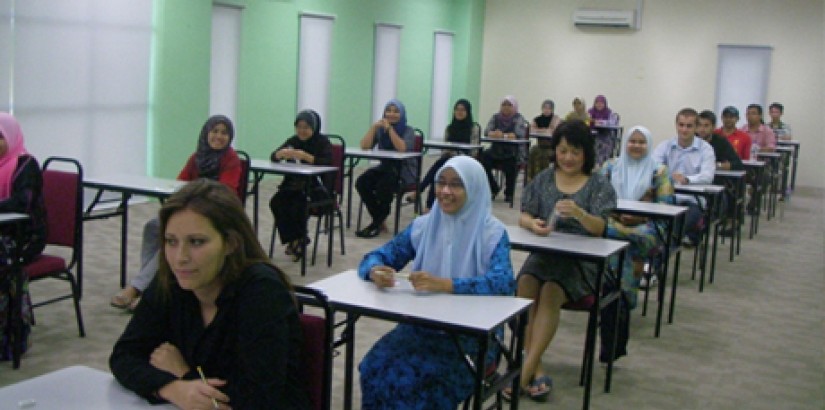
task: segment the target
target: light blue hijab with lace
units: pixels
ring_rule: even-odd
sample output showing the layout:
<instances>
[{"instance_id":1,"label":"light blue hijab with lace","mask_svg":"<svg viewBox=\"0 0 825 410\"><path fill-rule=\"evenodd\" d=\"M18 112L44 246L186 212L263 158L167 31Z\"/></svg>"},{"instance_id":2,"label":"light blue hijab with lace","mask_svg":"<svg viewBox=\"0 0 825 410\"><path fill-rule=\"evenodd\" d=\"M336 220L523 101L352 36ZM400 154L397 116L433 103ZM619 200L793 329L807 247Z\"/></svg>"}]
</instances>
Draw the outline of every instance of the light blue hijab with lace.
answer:
<instances>
[{"instance_id":1,"label":"light blue hijab with lace","mask_svg":"<svg viewBox=\"0 0 825 410\"><path fill-rule=\"evenodd\" d=\"M620 155L612 170L611 181L618 199L631 200L640 200L651 186L652 178L658 167L658 163L652 157L653 144L651 132L646 128L642 126L634 126L625 133L622 138ZM631 136L637 131L643 135L646 139L648 148L645 156L639 159L633 159L628 153L628 144Z\"/></svg>"},{"instance_id":2,"label":"light blue hijab with lace","mask_svg":"<svg viewBox=\"0 0 825 410\"><path fill-rule=\"evenodd\" d=\"M412 268L413 271L424 271L441 278L470 278L483 275L487 272L492 254L505 232L505 226L492 215L491 194L485 171L479 162L468 156L455 156L446 162L436 175L436 181L447 168L453 168L462 181L466 194L466 201L459 211L451 215L444 212L437 200L429 214L414 219L411 231L411 241L416 253Z\"/></svg>"}]
</instances>

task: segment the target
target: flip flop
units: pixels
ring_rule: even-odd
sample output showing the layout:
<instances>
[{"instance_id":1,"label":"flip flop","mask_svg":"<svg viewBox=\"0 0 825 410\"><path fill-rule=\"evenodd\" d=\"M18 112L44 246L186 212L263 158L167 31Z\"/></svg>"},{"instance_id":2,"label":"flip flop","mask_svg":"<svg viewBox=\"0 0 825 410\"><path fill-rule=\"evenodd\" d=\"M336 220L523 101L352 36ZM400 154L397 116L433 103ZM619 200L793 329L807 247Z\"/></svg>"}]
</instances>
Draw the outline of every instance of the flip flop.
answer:
<instances>
[{"instance_id":1,"label":"flip flop","mask_svg":"<svg viewBox=\"0 0 825 410\"><path fill-rule=\"evenodd\" d=\"M553 384L552 380L549 376L545 375L537 378L530 382L528 386L528 390L527 394L531 400L539 402L543 402L547 401L552 390Z\"/></svg>"}]
</instances>

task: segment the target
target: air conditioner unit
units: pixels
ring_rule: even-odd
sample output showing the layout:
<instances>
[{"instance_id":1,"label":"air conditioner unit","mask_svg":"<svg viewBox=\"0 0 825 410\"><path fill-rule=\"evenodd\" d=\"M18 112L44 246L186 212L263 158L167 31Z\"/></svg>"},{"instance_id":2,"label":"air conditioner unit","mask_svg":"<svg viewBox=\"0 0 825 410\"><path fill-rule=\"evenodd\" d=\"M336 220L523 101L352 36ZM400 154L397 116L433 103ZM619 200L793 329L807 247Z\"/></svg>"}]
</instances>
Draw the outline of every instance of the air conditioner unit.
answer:
<instances>
[{"instance_id":1,"label":"air conditioner unit","mask_svg":"<svg viewBox=\"0 0 825 410\"><path fill-rule=\"evenodd\" d=\"M603 27L630 28L635 28L635 10L613 10L591 9L577 9L573 15L573 23L578 26Z\"/></svg>"}]
</instances>

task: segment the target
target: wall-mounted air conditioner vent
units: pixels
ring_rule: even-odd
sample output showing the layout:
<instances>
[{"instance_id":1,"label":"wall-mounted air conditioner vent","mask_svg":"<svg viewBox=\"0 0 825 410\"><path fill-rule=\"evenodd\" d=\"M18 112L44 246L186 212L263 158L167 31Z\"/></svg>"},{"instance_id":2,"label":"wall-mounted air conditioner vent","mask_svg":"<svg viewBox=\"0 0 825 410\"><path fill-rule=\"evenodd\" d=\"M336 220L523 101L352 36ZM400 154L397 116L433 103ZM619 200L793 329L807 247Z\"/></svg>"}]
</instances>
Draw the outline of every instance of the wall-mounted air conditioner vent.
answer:
<instances>
[{"instance_id":1,"label":"wall-mounted air conditioner vent","mask_svg":"<svg viewBox=\"0 0 825 410\"><path fill-rule=\"evenodd\" d=\"M635 28L635 11L631 10L609 10L587 9L577 9L573 15L573 21L575 25L580 26L630 28Z\"/></svg>"}]
</instances>

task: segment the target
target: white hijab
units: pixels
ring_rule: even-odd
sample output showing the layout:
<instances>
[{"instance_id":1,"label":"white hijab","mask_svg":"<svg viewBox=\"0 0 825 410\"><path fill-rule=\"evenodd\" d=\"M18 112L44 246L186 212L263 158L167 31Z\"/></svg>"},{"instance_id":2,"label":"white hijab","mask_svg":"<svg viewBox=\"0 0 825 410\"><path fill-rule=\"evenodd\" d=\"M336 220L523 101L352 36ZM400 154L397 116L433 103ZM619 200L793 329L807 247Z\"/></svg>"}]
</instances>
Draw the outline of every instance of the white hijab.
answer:
<instances>
[{"instance_id":1,"label":"white hijab","mask_svg":"<svg viewBox=\"0 0 825 410\"><path fill-rule=\"evenodd\" d=\"M611 182L616 192L618 199L633 200L640 200L651 185L651 180L658 166L657 162L653 159L651 154L653 149L651 132L646 128L642 126L634 126L623 135L621 143L621 153L612 171ZM645 156L639 159L634 159L627 153L627 148L630 137L637 131L644 135L647 141L647 152Z\"/></svg>"},{"instance_id":2,"label":"white hijab","mask_svg":"<svg viewBox=\"0 0 825 410\"><path fill-rule=\"evenodd\" d=\"M437 200L429 213L414 220L412 225L411 240L416 253L412 267L413 271L425 271L442 278L469 278L483 275L487 272L492 254L505 232L505 226L491 214L491 194L484 168L475 160L468 156L455 156L446 162L436 175L437 180L446 168L454 169L464 185L466 200L462 208L456 213L451 215L444 212Z\"/></svg>"}]
</instances>

